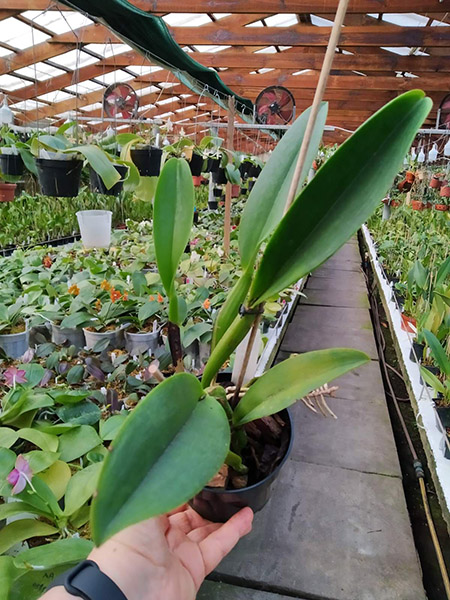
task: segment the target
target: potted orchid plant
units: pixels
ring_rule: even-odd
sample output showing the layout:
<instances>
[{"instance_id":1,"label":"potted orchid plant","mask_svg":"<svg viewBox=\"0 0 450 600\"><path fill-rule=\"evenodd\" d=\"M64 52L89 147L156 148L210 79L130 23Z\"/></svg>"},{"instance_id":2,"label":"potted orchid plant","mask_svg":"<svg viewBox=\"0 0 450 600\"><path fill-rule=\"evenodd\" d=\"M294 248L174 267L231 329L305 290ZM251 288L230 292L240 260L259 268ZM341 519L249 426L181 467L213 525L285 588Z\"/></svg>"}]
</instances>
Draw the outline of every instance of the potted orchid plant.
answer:
<instances>
[{"instance_id":1,"label":"potted orchid plant","mask_svg":"<svg viewBox=\"0 0 450 600\"><path fill-rule=\"evenodd\" d=\"M12 304L0 304L0 346L6 355L12 358L18 358L24 354L28 348L29 344L29 328L23 311L24 305L24 298L19 298Z\"/></svg>"}]
</instances>

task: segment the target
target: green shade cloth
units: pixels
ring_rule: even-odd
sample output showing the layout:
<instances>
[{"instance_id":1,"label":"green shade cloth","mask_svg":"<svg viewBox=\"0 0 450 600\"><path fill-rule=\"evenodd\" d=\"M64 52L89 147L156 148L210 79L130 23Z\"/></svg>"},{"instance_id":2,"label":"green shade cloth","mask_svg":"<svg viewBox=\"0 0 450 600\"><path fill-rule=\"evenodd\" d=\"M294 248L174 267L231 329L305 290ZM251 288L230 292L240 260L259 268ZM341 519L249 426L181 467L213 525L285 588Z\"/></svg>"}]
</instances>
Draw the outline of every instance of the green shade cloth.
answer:
<instances>
[{"instance_id":1,"label":"green shade cloth","mask_svg":"<svg viewBox=\"0 0 450 600\"><path fill-rule=\"evenodd\" d=\"M176 43L171 35L167 26L161 18L147 13L135 7L126 0L60 0L63 4L82 12L97 21L101 22L132 47L149 58L152 62L169 70L185 85L198 94L206 94L214 99L219 105L227 109L227 96L234 96L236 110L248 121L253 115L253 103L249 100L236 95L222 81L216 72L198 63Z\"/></svg>"}]
</instances>

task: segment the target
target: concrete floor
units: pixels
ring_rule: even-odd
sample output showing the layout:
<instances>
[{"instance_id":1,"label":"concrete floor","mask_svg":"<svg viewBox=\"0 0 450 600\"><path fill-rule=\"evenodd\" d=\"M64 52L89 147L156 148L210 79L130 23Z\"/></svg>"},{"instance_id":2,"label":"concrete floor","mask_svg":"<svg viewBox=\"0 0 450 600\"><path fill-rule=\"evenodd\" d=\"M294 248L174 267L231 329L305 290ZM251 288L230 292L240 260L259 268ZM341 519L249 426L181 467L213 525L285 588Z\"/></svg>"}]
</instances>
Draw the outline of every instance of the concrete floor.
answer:
<instances>
[{"instance_id":1,"label":"concrete floor","mask_svg":"<svg viewBox=\"0 0 450 600\"><path fill-rule=\"evenodd\" d=\"M420 567L416 554L401 479L401 474L386 403L368 307L366 290L356 240L351 240L310 278L304 291L307 296L298 306L281 347L277 361L286 359L290 354L331 347L353 347L367 352L372 359L370 363L336 380L339 390L329 403L339 420L314 415L300 403L294 407L295 438L293 451L274 486L272 498L263 510L256 515L253 530L221 564L214 574L214 579L225 583L206 582L199 593L198 600L286 600L290 598L318 600L425 600Z\"/></svg>"}]
</instances>

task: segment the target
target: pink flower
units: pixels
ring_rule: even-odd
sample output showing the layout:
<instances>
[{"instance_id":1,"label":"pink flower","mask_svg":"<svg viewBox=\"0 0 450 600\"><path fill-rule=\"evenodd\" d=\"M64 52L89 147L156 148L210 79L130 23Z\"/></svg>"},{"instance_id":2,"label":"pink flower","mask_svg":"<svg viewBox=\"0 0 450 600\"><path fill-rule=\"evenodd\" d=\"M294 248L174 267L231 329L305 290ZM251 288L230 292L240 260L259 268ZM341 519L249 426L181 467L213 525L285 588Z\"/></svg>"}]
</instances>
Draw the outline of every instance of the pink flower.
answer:
<instances>
[{"instance_id":1,"label":"pink flower","mask_svg":"<svg viewBox=\"0 0 450 600\"><path fill-rule=\"evenodd\" d=\"M18 494L24 490L28 482L31 486L31 479L33 475L32 471L28 462L23 456L24 455L19 455L16 460L15 464L15 468L10 472L7 478L8 483L14 486L11 492L12 495Z\"/></svg>"},{"instance_id":2,"label":"pink flower","mask_svg":"<svg viewBox=\"0 0 450 600\"><path fill-rule=\"evenodd\" d=\"M26 375L26 371L18 369L12 366L7 369L3 372L3 377L6 383L10 387L14 387L18 384L22 384L27 382Z\"/></svg>"},{"instance_id":3,"label":"pink flower","mask_svg":"<svg viewBox=\"0 0 450 600\"><path fill-rule=\"evenodd\" d=\"M190 241L190 243L191 247L195 246L199 243L200 239L198 238L194 238L194 239Z\"/></svg>"}]
</instances>

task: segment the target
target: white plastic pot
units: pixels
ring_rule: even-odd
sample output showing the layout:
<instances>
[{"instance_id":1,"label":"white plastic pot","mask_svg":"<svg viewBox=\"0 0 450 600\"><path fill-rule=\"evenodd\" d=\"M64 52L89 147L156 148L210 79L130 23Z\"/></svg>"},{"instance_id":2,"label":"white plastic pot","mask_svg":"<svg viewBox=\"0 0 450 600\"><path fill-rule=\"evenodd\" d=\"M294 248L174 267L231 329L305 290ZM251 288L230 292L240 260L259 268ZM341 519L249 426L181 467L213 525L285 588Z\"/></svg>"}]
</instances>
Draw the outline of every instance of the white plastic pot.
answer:
<instances>
[{"instance_id":1,"label":"white plastic pot","mask_svg":"<svg viewBox=\"0 0 450 600\"><path fill-rule=\"evenodd\" d=\"M95 344L101 340L108 338L110 342L108 349L120 349L124 347L125 343L125 339L124 335L126 327L128 327L128 324L124 324L116 329L109 331L103 332L91 331L83 327L84 337L85 335L86 347L91 350L95 345Z\"/></svg>"},{"instance_id":2,"label":"white plastic pot","mask_svg":"<svg viewBox=\"0 0 450 600\"><path fill-rule=\"evenodd\" d=\"M156 331L150 332L134 333L127 331L125 333L126 350L133 356L149 352L153 354L159 346L160 340L160 336L161 326Z\"/></svg>"},{"instance_id":3,"label":"white plastic pot","mask_svg":"<svg viewBox=\"0 0 450 600\"><path fill-rule=\"evenodd\" d=\"M0 334L0 346L4 351L8 357L13 358L19 358L26 352L29 347L29 330L28 328L23 332L12 334Z\"/></svg>"},{"instance_id":4,"label":"white plastic pot","mask_svg":"<svg viewBox=\"0 0 450 600\"><path fill-rule=\"evenodd\" d=\"M58 345L64 345L67 341L69 345L74 345L77 349L85 347L85 335L83 330L79 328L63 328L53 323L51 324L52 332L52 342Z\"/></svg>"},{"instance_id":5,"label":"white plastic pot","mask_svg":"<svg viewBox=\"0 0 450 600\"><path fill-rule=\"evenodd\" d=\"M105 210L88 210L86 211L80 211L76 213L80 229L83 246L86 248L109 248L111 240L111 224L112 212Z\"/></svg>"}]
</instances>

